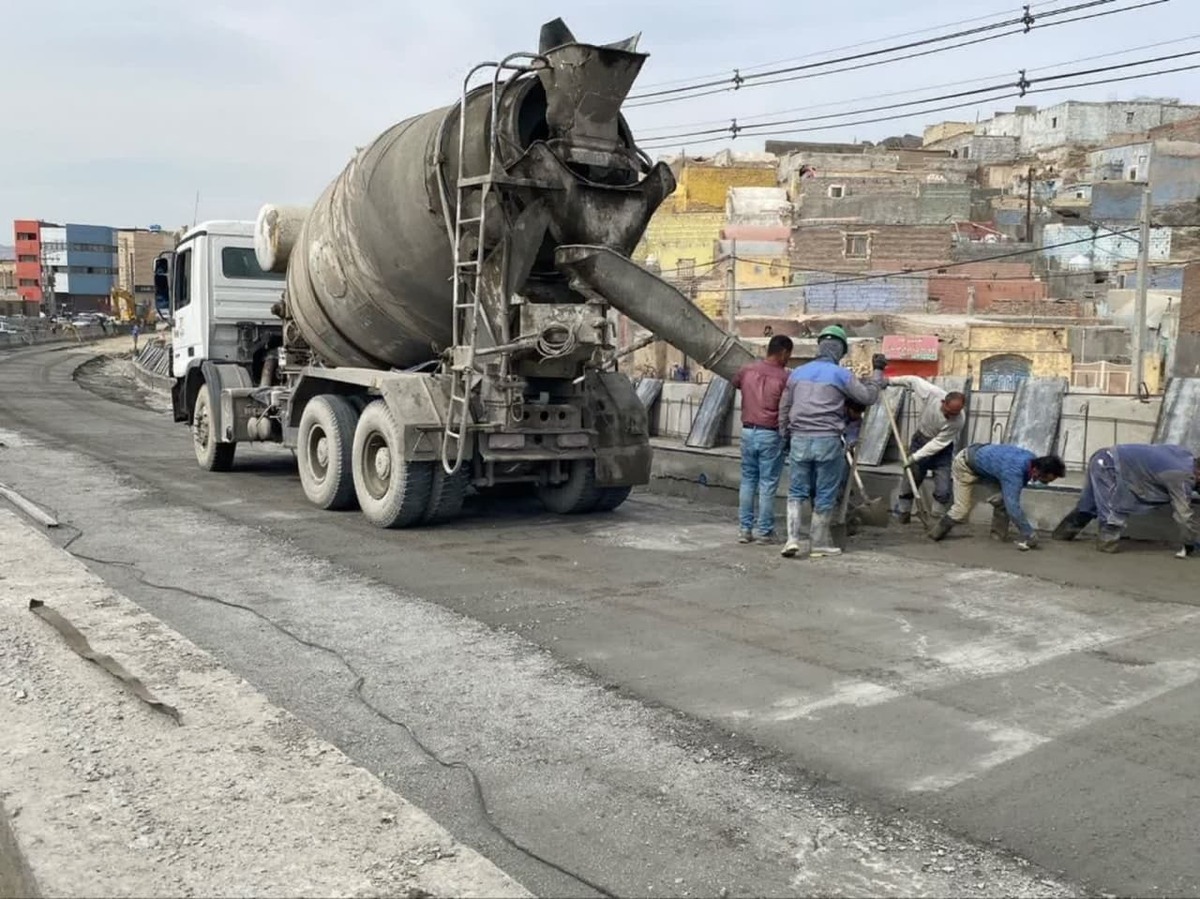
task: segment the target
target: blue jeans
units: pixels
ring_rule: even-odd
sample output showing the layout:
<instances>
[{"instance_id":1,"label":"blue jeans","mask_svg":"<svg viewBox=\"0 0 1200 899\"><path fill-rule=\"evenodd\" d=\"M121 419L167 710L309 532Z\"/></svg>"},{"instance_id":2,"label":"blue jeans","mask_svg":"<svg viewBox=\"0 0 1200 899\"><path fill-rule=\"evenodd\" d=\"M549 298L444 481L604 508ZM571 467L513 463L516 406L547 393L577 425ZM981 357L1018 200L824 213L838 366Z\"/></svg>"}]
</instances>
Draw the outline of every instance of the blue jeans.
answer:
<instances>
[{"instance_id":1,"label":"blue jeans","mask_svg":"<svg viewBox=\"0 0 1200 899\"><path fill-rule=\"evenodd\" d=\"M815 513L828 513L834 509L841 488L845 467L845 447L841 437L808 437L793 435L791 439L789 499L806 500L812 499Z\"/></svg>"},{"instance_id":2,"label":"blue jeans","mask_svg":"<svg viewBox=\"0 0 1200 899\"><path fill-rule=\"evenodd\" d=\"M783 440L776 431L756 428L743 428L741 434L742 463L739 496L739 514L741 531L752 531L754 523L754 500L758 497L758 522L760 534L773 534L775 497L784 461Z\"/></svg>"}]
</instances>

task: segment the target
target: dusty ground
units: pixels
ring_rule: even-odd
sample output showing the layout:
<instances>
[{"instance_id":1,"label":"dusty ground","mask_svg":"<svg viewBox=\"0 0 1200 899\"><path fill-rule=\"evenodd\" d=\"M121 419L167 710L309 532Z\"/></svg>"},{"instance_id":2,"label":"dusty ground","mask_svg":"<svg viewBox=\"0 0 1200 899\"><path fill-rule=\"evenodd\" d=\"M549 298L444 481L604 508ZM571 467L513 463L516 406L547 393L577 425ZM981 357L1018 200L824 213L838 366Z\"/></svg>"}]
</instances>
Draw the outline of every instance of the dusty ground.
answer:
<instances>
[{"instance_id":1,"label":"dusty ground","mask_svg":"<svg viewBox=\"0 0 1200 899\"><path fill-rule=\"evenodd\" d=\"M287 452L241 449L235 473L209 476L194 469L187 432L158 413L96 397L71 379L83 357L33 353L1 363L0 414L15 433L0 465L27 492L52 505L84 534L72 548L89 556L138 566L91 563L98 573L227 664L538 893L682 894L1031 895L1094 891L1179 895L1200 890L1192 836L1200 827L1194 784L1196 725L1199 569L1165 558L1156 567L1125 557L1098 559L1084 546L999 556L984 538L939 547L893 531L841 559L789 564L767 549L730 545L730 512L640 495L612 516L561 520L520 505L476 505L453 526L417 532L379 533L352 514L317 513L305 504ZM445 768L440 762L467 762L478 777L486 807L466 771ZM288 637L245 609L288 627ZM212 598L234 598L242 608L215 605ZM405 727L379 719L365 701Z\"/></svg>"},{"instance_id":2,"label":"dusty ground","mask_svg":"<svg viewBox=\"0 0 1200 899\"><path fill-rule=\"evenodd\" d=\"M528 895L518 885L475 852L459 844L428 817L161 622L106 586L80 563L9 512L0 510L0 715L0 797L42 895L193 896ZM40 599L83 632L95 650L108 653L182 714L181 725L137 700L119 681L71 651L59 633L26 609L30 598Z\"/></svg>"}]
</instances>

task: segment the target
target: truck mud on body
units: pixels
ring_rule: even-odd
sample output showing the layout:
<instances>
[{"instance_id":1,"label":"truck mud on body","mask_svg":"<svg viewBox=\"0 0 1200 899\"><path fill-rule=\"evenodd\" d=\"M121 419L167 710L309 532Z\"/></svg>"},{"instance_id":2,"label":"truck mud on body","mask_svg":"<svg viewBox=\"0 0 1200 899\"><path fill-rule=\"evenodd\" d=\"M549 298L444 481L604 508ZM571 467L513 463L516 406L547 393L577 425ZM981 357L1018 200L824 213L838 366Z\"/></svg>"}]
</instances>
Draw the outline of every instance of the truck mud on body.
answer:
<instances>
[{"instance_id":1,"label":"truck mud on body","mask_svg":"<svg viewBox=\"0 0 1200 899\"><path fill-rule=\"evenodd\" d=\"M547 509L564 514L612 510L651 475L648 417L617 361L612 310L621 312L720 375L729 376L751 355L676 290L628 258L655 210L676 185L670 169L641 153L619 109L647 56L636 51L637 38L604 46L580 44L558 19L542 27L539 50L476 66L464 80L460 102L398 123L361 151L309 209L265 206L255 223L211 222L192 228L160 271L160 288L170 296L174 329L172 361L174 418L190 424L197 460L205 470L228 471L239 442L276 442L294 448L305 496L322 509L353 508L382 528L437 523L459 514L466 491L519 482L533 485Z\"/></svg>"}]
</instances>

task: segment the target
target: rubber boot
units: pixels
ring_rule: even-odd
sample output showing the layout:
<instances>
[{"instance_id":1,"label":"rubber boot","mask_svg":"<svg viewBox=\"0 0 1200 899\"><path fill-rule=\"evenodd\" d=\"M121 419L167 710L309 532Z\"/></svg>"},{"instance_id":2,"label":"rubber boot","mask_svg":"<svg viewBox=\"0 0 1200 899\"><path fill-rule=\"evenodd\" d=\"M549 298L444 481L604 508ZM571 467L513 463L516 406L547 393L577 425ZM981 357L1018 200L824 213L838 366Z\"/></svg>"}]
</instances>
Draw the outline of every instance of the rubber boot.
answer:
<instances>
[{"instance_id":1,"label":"rubber boot","mask_svg":"<svg viewBox=\"0 0 1200 899\"><path fill-rule=\"evenodd\" d=\"M1010 517L1003 503L1003 498L998 496L987 500L993 507L990 535L992 539L1002 542L1007 540L1011 522Z\"/></svg>"},{"instance_id":2,"label":"rubber boot","mask_svg":"<svg viewBox=\"0 0 1200 899\"><path fill-rule=\"evenodd\" d=\"M911 522L914 499L902 496L897 499L896 514L897 522L902 525L906 525Z\"/></svg>"},{"instance_id":3,"label":"rubber boot","mask_svg":"<svg viewBox=\"0 0 1200 899\"><path fill-rule=\"evenodd\" d=\"M782 557L793 558L801 551L800 534L800 528L802 508L801 500L788 498L786 515L787 521L787 540L781 552Z\"/></svg>"},{"instance_id":4,"label":"rubber boot","mask_svg":"<svg viewBox=\"0 0 1200 899\"><path fill-rule=\"evenodd\" d=\"M818 512L814 511L812 519L811 534L811 555L817 556L838 555L842 553L842 549L834 544L831 530L832 512Z\"/></svg>"},{"instance_id":5,"label":"rubber boot","mask_svg":"<svg viewBox=\"0 0 1200 899\"><path fill-rule=\"evenodd\" d=\"M930 531L928 536L931 540L940 541L946 537L957 522L953 521L948 515L943 515L936 523Z\"/></svg>"},{"instance_id":6,"label":"rubber boot","mask_svg":"<svg viewBox=\"0 0 1200 899\"><path fill-rule=\"evenodd\" d=\"M1098 551L1108 553L1118 553L1121 535L1123 528L1109 525L1101 525L1099 532L1096 547Z\"/></svg>"},{"instance_id":7,"label":"rubber boot","mask_svg":"<svg viewBox=\"0 0 1200 899\"><path fill-rule=\"evenodd\" d=\"M1075 510L1064 517L1052 533L1052 539L1060 541L1073 541L1085 527L1096 517L1092 514Z\"/></svg>"}]
</instances>

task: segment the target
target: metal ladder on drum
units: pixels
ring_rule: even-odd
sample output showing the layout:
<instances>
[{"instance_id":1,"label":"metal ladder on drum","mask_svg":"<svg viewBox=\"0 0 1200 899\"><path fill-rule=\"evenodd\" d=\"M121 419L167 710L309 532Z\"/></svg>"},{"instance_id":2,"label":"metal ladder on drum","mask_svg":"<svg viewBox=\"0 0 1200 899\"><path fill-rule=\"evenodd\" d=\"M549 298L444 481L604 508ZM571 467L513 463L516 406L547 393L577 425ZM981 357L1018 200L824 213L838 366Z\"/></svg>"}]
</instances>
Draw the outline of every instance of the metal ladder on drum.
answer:
<instances>
[{"instance_id":1,"label":"metal ladder on drum","mask_svg":"<svg viewBox=\"0 0 1200 899\"><path fill-rule=\"evenodd\" d=\"M464 79L459 105L458 146L453 237L453 287L451 367L451 387L441 446L441 463L446 474L456 474L462 465L467 430L470 423L470 398L480 322L480 292L484 259L483 245L487 222L487 202L493 186L500 180L497 168L498 142L495 127L497 116L501 74L506 71L519 73L532 70L527 66L512 65L512 60L541 58L533 54L517 53L505 58L502 62L487 62L475 66ZM466 112L471 81L478 71L492 69L490 102L491 112L488 128L488 174L466 177L464 169ZM463 215L473 195L478 197L478 215ZM465 245L473 238L477 244L472 258Z\"/></svg>"}]
</instances>

